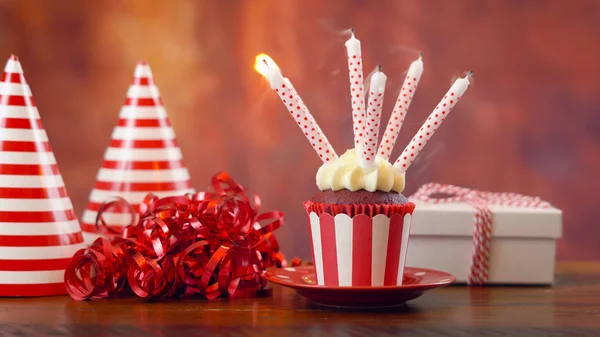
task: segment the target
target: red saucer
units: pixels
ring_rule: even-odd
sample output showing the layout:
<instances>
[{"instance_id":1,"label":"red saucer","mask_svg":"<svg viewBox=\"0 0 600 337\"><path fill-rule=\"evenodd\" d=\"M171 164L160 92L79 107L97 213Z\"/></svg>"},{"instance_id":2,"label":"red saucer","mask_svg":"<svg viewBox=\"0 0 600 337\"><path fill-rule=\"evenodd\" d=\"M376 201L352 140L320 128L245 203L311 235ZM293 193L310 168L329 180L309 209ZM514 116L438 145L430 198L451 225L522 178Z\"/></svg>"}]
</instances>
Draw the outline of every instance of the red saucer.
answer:
<instances>
[{"instance_id":1,"label":"red saucer","mask_svg":"<svg viewBox=\"0 0 600 337\"><path fill-rule=\"evenodd\" d=\"M297 293L322 305L341 307L384 307L397 306L420 296L426 291L453 283L457 279L452 275L444 272L429 269L410 267L404 267L403 285L399 286L352 287L348 286L317 286L316 276L314 266L303 266L290 268L271 269L266 272L265 277L271 282L294 289Z\"/></svg>"}]
</instances>

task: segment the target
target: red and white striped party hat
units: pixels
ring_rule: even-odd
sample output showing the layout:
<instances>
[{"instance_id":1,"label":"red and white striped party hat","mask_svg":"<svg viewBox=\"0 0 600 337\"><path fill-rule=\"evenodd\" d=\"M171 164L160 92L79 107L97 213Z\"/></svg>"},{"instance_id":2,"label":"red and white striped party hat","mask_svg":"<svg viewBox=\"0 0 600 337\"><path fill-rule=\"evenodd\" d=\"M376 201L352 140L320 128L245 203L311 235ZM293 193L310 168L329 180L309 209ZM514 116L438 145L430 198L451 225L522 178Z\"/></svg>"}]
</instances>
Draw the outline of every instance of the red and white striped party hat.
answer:
<instances>
[{"instance_id":1,"label":"red and white striped party hat","mask_svg":"<svg viewBox=\"0 0 600 337\"><path fill-rule=\"evenodd\" d=\"M96 220L99 208L102 203L117 197L123 198L136 209L148 193L154 193L160 197L180 195L193 191L188 171L184 164L181 151L178 145L159 92L154 82L150 66L142 60L135 69L133 82L129 89L116 126L113 131L110 144L105 153L104 162L97 175L97 182L90 195L88 204L81 221L86 243L90 244L102 233L96 225ZM125 226L131 223L131 215L125 207L116 207L108 210L101 215L111 230L120 231Z\"/></svg>"},{"instance_id":2,"label":"red and white striped party hat","mask_svg":"<svg viewBox=\"0 0 600 337\"><path fill-rule=\"evenodd\" d=\"M30 89L25 79L21 65L14 55L8 59L0 84L0 296L40 296L66 294L64 283L64 270L73 254L84 246L81 230L43 126Z\"/></svg>"}]
</instances>

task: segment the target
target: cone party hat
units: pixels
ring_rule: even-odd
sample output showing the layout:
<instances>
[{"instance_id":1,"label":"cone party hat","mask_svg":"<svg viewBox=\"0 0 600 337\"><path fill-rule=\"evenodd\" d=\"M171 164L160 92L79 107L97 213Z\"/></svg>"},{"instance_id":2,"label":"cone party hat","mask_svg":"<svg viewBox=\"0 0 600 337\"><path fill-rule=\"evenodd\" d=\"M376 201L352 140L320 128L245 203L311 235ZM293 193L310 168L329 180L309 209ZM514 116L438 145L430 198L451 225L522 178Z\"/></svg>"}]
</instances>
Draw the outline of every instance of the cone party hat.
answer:
<instances>
[{"instance_id":1,"label":"cone party hat","mask_svg":"<svg viewBox=\"0 0 600 337\"><path fill-rule=\"evenodd\" d=\"M0 296L40 296L66 294L64 283L64 271L70 259L76 251L84 247L81 229L67 192L29 87L25 79L21 65L14 55L8 59L0 85L0 264Z\"/></svg>"},{"instance_id":2,"label":"cone party hat","mask_svg":"<svg viewBox=\"0 0 600 337\"><path fill-rule=\"evenodd\" d=\"M129 89L116 126L113 131L110 144L105 153L104 162L97 175L97 182L90 195L88 204L82 218L82 227L86 243L90 244L99 236L113 232L120 232L124 226L129 225L132 221L131 212L125 207L112 207L101 214L108 227L96 226L98 211L102 204L116 197L124 198L136 210L147 194L152 193L160 197L182 195L193 191L188 171L183 162L181 150L178 145L159 92L154 82L150 66L142 60L136 66L133 82Z\"/></svg>"}]
</instances>

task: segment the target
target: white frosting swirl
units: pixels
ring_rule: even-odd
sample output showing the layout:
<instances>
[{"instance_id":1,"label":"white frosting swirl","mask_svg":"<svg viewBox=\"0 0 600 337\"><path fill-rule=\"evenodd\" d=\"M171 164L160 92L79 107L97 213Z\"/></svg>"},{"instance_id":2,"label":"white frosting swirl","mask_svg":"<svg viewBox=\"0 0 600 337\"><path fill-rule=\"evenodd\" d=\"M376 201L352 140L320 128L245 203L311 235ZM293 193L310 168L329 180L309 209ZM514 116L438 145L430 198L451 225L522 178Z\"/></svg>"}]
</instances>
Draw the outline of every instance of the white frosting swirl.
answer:
<instances>
[{"instance_id":1,"label":"white frosting swirl","mask_svg":"<svg viewBox=\"0 0 600 337\"><path fill-rule=\"evenodd\" d=\"M352 191L357 191L363 189L370 192L381 191L385 192L394 191L399 193L403 191L405 184L405 173L395 169L389 162L379 155L376 156L374 168L368 169L363 169L360 165L360 158L355 149L350 149L337 159L323 164L319 169L316 176L316 181L318 188L322 191L330 189L334 191L345 189Z\"/></svg>"}]
</instances>

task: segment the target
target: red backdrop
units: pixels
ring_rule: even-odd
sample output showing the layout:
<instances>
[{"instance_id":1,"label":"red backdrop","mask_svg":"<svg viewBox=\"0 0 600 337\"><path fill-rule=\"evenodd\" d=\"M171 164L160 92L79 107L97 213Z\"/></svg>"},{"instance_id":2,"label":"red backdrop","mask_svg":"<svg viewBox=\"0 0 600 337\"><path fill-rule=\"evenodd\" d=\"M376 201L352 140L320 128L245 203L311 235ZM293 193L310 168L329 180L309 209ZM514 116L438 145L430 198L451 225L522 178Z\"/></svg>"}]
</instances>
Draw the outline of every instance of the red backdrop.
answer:
<instances>
[{"instance_id":1,"label":"red backdrop","mask_svg":"<svg viewBox=\"0 0 600 337\"><path fill-rule=\"evenodd\" d=\"M413 49L425 52L425 72L398 143L404 145L447 89L455 75L470 68L476 70L475 82L411 169L407 178L407 194L425 182L436 181L495 191L513 191L542 197L564 210L564 238L560 240L559 259L591 259L600 257L597 175L600 170L600 47L600 2L595 0L551 1L318 1L89 1L6 1L0 2L0 55L18 54L22 62L76 210L81 215L138 58L149 60L196 187L201 190L216 171L225 170L262 195L266 209L284 209L288 224L278 233L284 249L291 255L309 256L308 237L301 202L315 194L314 176L320 161L263 79L251 69L255 54L266 51L278 62L302 96L339 153L352 145L344 40L338 32L354 26L362 42L366 72L382 63L388 76L388 97L394 96L401 83L402 73L415 56ZM392 107L390 98L384 108L388 114Z\"/></svg>"}]
</instances>

